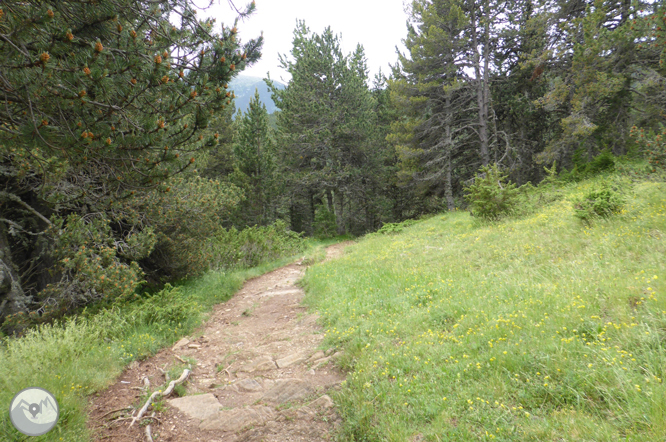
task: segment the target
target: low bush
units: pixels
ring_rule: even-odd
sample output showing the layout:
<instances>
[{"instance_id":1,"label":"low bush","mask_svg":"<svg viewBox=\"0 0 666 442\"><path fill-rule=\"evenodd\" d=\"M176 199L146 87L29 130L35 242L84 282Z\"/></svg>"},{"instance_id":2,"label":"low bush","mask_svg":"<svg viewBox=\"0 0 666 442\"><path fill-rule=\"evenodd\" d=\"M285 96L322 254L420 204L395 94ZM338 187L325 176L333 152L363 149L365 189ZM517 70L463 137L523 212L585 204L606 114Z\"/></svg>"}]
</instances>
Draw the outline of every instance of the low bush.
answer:
<instances>
[{"instance_id":1,"label":"low bush","mask_svg":"<svg viewBox=\"0 0 666 442\"><path fill-rule=\"evenodd\" d=\"M416 220L409 219L399 223L386 223L375 233L384 235L391 234L396 234L401 232L405 227L409 227L417 222Z\"/></svg>"},{"instance_id":2,"label":"low bush","mask_svg":"<svg viewBox=\"0 0 666 442\"><path fill-rule=\"evenodd\" d=\"M584 221L589 222L596 218L606 218L621 211L624 205L624 200L620 193L605 183L601 188L595 189L589 192L581 198L575 199L573 203L574 212L577 217Z\"/></svg>"},{"instance_id":3,"label":"low bush","mask_svg":"<svg viewBox=\"0 0 666 442\"><path fill-rule=\"evenodd\" d=\"M305 250L305 241L301 234L289 230L284 221L278 220L273 225L249 227L239 231L233 227L227 230L221 230L216 236L211 246L214 254L216 267L225 269L240 268L248 268L285 256L293 255Z\"/></svg>"},{"instance_id":4,"label":"low bush","mask_svg":"<svg viewBox=\"0 0 666 442\"><path fill-rule=\"evenodd\" d=\"M515 208L519 191L513 183L506 181L506 175L503 175L496 164L491 166L485 166L480 169L478 174L474 179L473 183L465 188L466 192L465 198L470 204L470 213L474 216L487 220L496 220L513 212Z\"/></svg>"},{"instance_id":5,"label":"low bush","mask_svg":"<svg viewBox=\"0 0 666 442\"><path fill-rule=\"evenodd\" d=\"M606 149L594 158L591 162L587 164L587 171L591 174L597 174L602 172L611 171L615 169L615 158L610 151Z\"/></svg>"}]
</instances>

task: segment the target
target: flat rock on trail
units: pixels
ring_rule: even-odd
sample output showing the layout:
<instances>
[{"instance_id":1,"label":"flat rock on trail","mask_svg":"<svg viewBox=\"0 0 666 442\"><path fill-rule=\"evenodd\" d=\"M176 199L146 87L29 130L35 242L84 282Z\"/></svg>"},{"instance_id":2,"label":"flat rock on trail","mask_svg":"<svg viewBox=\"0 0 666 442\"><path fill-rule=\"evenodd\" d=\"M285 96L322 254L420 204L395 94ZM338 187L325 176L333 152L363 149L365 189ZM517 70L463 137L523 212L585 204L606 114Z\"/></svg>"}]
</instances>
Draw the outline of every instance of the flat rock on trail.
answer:
<instances>
[{"instance_id":1,"label":"flat rock on trail","mask_svg":"<svg viewBox=\"0 0 666 442\"><path fill-rule=\"evenodd\" d=\"M182 339L169 348L144 361L132 363L108 389L93 397L89 408L91 433L96 441L136 441L147 440L144 426L138 422L130 427L131 418L145 402L146 378L152 389L163 389L167 383L163 372L174 366L185 367L179 359L192 359L197 362L191 365L192 373L185 385L188 394L180 398L172 394L156 412L149 408L142 423L150 423L154 441L258 442L315 441L331 440L336 426L340 421L331 398L326 393L331 389L337 389L345 377L334 365L335 359L341 355L333 349L322 350L318 348L324 337L315 314L308 314L300 303L305 292L295 284L303 276L305 267L295 263L250 280L227 302L216 306L207 322L194 335ZM327 260L341 255L346 242L327 248Z\"/></svg>"}]
</instances>

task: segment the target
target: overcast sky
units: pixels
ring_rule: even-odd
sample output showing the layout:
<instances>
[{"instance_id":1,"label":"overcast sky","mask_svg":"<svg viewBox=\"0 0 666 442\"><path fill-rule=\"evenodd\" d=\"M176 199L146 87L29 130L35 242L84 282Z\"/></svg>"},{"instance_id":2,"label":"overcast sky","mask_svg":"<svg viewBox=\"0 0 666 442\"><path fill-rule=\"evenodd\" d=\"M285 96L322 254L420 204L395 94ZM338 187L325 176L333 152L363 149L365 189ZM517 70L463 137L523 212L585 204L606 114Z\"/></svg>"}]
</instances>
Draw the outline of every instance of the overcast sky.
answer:
<instances>
[{"instance_id":1,"label":"overcast sky","mask_svg":"<svg viewBox=\"0 0 666 442\"><path fill-rule=\"evenodd\" d=\"M405 51L401 41L406 35L406 23L407 17L403 7L403 0L336 0L332 1L310 0L256 0L257 9L253 16L238 24L239 36L243 42L260 35L263 30L265 40L262 58L253 66L244 70L242 74L264 78L267 72L276 80L284 79L286 84L290 76L279 67L278 53L288 55L292 46L293 32L297 19L302 19L312 32L320 33L329 25L335 34L341 35L341 44L343 52L347 54L353 51L358 43L362 44L365 50L371 81L380 68L386 76L390 72L389 63L394 64L397 58L395 51L396 46ZM232 24L235 16L226 0L216 0L209 10L204 11L204 15L218 18L216 26ZM235 0L237 6L248 4L250 0Z\"/></svg>"}]
</instances>

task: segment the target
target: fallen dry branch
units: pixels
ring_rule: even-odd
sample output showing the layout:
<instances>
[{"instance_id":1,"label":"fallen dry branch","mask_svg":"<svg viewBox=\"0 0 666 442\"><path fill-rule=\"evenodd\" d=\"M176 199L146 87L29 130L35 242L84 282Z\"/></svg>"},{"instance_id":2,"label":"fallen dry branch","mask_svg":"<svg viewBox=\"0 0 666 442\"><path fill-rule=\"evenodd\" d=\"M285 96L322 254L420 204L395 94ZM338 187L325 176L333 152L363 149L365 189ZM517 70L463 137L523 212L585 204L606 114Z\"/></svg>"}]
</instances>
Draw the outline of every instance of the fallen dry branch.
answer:
<instances>
[{"instance_id":1,"label":"fallen dry branch","mask_svg":"<svg viewBox=\"0 0 666 442\"><path fill-rule=\"evenodd\" d=\"M189 369L185 369L179 378L170 382L168 388L164 392L158 391L154 392L148 399L137 415L133 419L130 425L130 428L138 420L142 418L143 415L147 410L150 405L156 397L160 396L165 397L171 394L176 385L183 383L188 377L191 372Z\"/></svg>"},{"instance_id":2,"label":"fallen dry branch","mask_svg":"<svg viewBox=\"0 0 666 442\"><path fill-rule=\"evenodd\" d=\"M154 441L151 434L151 426L150 424L146 426L146 428L145 433L147 441L150 442L154 442ZM153 412L151 416L151 418L155 418L155 412Z\"/></svg>"}]
</instances>

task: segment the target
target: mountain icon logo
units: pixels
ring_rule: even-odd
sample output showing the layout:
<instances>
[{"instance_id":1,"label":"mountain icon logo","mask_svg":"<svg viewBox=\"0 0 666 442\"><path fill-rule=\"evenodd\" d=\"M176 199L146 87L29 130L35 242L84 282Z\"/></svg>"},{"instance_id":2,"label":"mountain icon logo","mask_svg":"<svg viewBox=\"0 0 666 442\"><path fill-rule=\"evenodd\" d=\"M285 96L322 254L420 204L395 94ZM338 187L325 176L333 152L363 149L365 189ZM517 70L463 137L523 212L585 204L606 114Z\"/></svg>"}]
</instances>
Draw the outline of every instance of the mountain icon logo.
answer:
<instances>
[{"instance_id":1,"label":"mountain icon logo","mask_svg":"<svg viewBox=\"0 0 666 442\"><path fill-rule=\"evenodd\" d=\"M10 405L10 419L14 427L23 434L30 436L38 436L46 433L52 429L57 423L59 416L59 408L58 403L54 396L49 391L39 387L29 387L18 392L14 397Z\"/></svg>"}]
</instances>

